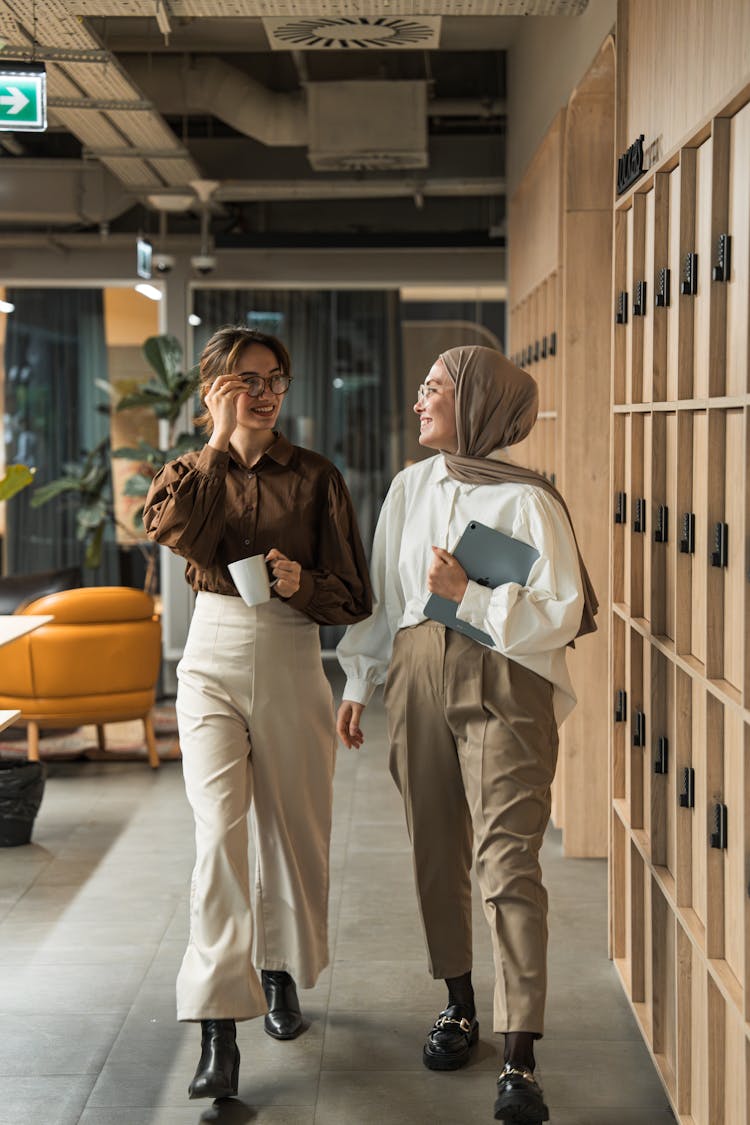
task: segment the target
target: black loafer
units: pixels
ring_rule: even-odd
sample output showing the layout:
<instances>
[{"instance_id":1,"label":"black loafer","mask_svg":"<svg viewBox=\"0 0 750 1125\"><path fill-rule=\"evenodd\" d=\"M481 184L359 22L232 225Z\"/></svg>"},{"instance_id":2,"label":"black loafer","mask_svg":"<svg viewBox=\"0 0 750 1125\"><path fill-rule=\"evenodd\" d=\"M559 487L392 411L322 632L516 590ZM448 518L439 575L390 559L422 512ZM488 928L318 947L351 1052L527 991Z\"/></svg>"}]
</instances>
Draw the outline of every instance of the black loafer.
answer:
<instances>
[{"instance_id":1,"label":"black loafer","mask_svg":"<svg viewBox=\"0 0 750 1125\"><path fill-rule=\"evenodd\" d=\"M494 1119L509 1125L540 1125L549 1120L549 1111L544 1102L542 1090L530 1070L507 1063L497 1080L497 1088L498 1092L494 1107Z\"/></svg>"},{"instance_id":2,"label":"black loafer","mask_svg":"<svg viewBox=\"0 0 750 1125\"><path fill-rule=\"evenodd\" d=\"M441 1012L428 1036L423 1049L423 1062L428 1069L441 1071L458 1069L468 1062L471 1050L478 1040L478 1022L475 1016L468 1017L469 1009L456 1004L449 1006Z\"/></svg>"},{"instance_id":3,"label":"black loafer","mask_svg":"<svg viewBox=\"0 0 750 1125\"><path fill-rule=\"evenodd\" d=\"M271 971L261 970L262 985L269 1009L264 1020L264 1029L269 1036L280 1040L288 1040L297 1037L304 1027L294 980L289 973L282 971Z\"/></svg>"}]
</instances>

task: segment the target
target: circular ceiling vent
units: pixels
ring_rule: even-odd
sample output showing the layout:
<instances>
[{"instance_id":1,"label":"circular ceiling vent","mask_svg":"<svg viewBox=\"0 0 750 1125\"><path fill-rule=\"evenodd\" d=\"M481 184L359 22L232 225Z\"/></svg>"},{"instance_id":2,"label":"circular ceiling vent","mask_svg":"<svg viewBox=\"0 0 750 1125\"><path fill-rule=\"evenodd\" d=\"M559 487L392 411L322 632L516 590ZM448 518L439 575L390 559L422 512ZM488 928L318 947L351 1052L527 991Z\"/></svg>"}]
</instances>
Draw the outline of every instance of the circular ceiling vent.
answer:
<instances>
[{"instance_id":1,"label":"circular ceiling vent","mask_svg":"<svg viewBox=\"0 0 750 1125\"><path fill-rule=\"evenodd\" d=\"M264 21L274 38L288 49L360 49L411 48L437 45L440 21L428 18L421 20L384 16L374 17L307 18L303 19ZM271 31L267 26L272 22L274 26Z\"/></svg>"}]
</instances>

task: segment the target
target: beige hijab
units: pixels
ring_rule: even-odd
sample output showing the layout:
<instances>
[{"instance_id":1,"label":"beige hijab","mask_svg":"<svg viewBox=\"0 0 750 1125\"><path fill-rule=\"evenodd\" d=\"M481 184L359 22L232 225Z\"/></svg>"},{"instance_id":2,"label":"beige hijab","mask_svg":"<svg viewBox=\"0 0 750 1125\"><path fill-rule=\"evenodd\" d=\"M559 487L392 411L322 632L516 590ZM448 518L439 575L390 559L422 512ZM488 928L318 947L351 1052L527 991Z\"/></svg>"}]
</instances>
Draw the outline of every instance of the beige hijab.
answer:
<instances>
[{"instance_id":1,"label":"beige hijab","mask_svg":"<svg viewBox=\"0 0 750 1125\"><path fill-rule=\"evenodd\" d=\"M447 470L454 479L470 484L497 484L511 482L532 484L550 493L565 511L576 541L585 603L578 637L594 631L597 627L594 618L598 609L598 601L582 558L567 505L558 490L543 476L529 469L489 456L499 450L522 441L532 429L538 414L538 390L535 380L496 350L478 346L453 348L439 356L455 385L455 405L458 448L456 454L444 453Z\"/></svg>"}]
</instances>

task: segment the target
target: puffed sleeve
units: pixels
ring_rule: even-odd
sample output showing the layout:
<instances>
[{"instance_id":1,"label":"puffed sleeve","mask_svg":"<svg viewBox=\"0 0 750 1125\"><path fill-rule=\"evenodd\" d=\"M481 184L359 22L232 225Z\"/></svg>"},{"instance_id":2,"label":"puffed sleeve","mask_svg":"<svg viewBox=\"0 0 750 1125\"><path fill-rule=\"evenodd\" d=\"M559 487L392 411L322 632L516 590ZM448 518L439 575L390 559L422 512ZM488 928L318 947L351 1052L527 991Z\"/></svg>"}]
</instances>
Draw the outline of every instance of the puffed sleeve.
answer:
<instances>
[{"instance_id":1,"label":"puffed sleeve","mask_svg":"<svg viewBox=\"0 0 750 1125\"><path fill-rule=\"evenodd\" d=\"M513 536L534 546L540 555L531 568L526 586L508 582L491 590L470 580L463 599L456 611L458 618L490 634L498 650L509 656L529 656L565 647L576 635L580 625L584 603L578 555L570 523L557 501L542 489L534 489L520 509L513 528Z\"/></svg>"},{"instance_id":2,"label":"puffed sleeve","mask_svg":"<svg viewBox=\"0 0 750 1125\"><path fill-rule=\"evenodd\" d=\"M405 501L403 484L400 475L394 479L381 509L373 541L371 568L374 598L373 613L367 620L349 627L337 647L337 657L347 679L342 698L357 703L368 704L377 686L385 680L392 653L394 635L404 611L405 597L401 583L398 564L405 517Z\"/></svg>"},{"instance_id":3,"label":"puffed sleeve","mask_svg":"<svg viewBox=\"0 0 750 1125\"><path fill-rule=\"evenodd\" d=\"M327 484L327 492L320 518L317 567L302 569L299 591L285 600L291 605L322 625L346 625L365 619L372 610L372 594L366 559L359 533L351 499L342 476L336 469L332 469Z\"/></svg>"},{"instance_id":4,"label":"puffed sleeve","mask_svg":"<svg viewBox=\"0 0 750 1125\"><path fill-rule=\"evenodd\" d=\"M213 564L216 551L224 532L226 517L226 480L229 457L228 453L213 449L210 445L205 445L197 457L182 457L166 464L153 480L146 500L143 517L147 536L201 567L207 567Z\"/></svg>"}]
</instances>

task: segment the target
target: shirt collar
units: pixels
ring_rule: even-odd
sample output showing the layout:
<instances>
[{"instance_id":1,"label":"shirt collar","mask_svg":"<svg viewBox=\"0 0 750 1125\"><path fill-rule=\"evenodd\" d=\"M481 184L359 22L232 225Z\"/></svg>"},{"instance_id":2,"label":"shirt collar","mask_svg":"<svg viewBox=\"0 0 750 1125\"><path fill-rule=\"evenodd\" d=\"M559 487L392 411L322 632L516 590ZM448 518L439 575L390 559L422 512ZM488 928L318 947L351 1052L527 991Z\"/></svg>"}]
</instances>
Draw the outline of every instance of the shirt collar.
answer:
<instances>
[{"instance_id":1,"label":"shirt collar","mask_svg":"<svg viewBox=\"0 0 750 1125\"><path fill-rule=\"evenodd\" d=\"M282 434L278 431L274 431L275 439L260 459L262 461L264 457L268 457L280 465L286 466L290 463L294 448L291 442ZM239 456L230 444L229 452L232 459L236 464L242 466L243 464Z\"/></svg>"},{"instance_id":2,"label":"shirt collar","mask_svg":"<svg viewBox=\"0 0 750 1125\"><path fill-rule=\"evenodd\" d=\"M430 475L430 483L437 484L453 479L448 471L444 455L441 452L432 458L433 463ZM499 448L492 451L487 455L487 459L502 461L507 461L512 464L513 463L503 448Z\"/></svg>"}]
</instances>

